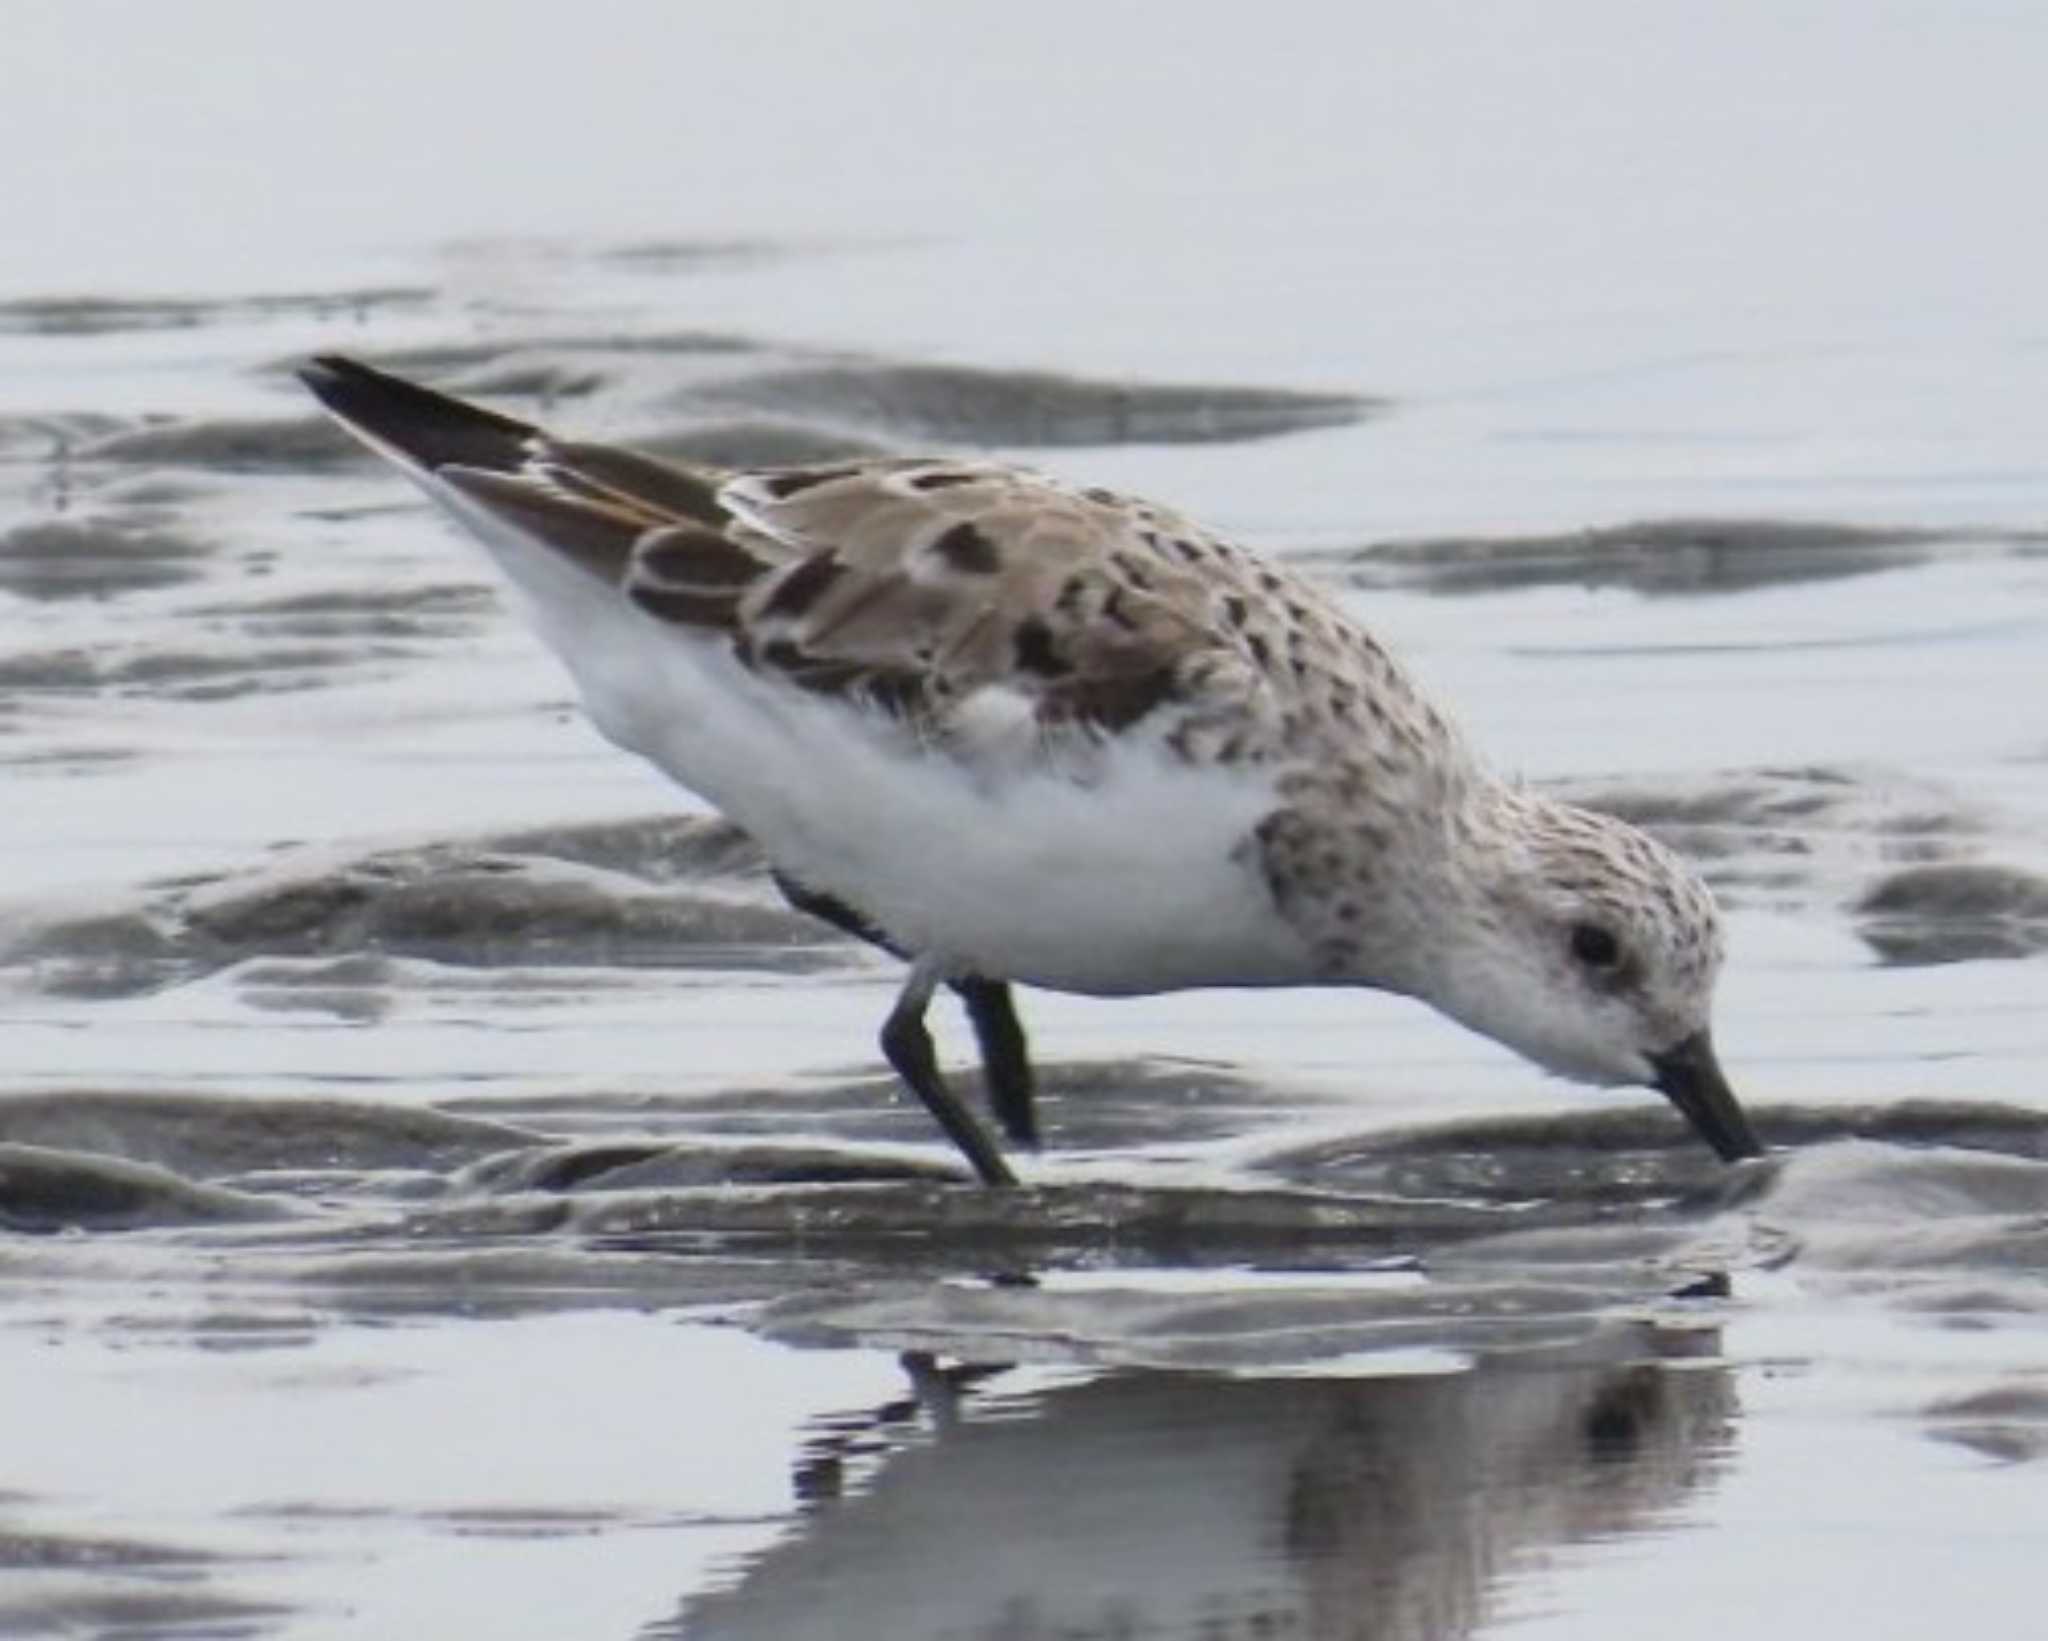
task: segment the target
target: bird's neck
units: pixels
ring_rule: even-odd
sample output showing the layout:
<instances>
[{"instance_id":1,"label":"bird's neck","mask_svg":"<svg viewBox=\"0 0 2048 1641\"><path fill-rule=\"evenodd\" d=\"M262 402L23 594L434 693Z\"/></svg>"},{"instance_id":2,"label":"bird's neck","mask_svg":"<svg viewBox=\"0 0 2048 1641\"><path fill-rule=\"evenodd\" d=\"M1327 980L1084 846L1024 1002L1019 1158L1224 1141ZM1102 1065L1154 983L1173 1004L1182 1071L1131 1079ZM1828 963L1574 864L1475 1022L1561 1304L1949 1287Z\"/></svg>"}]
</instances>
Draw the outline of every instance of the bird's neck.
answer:
<instances>
[{"instance_id":1,"label":"bird's neck","mask_svg":"<svg viewBox=\"0 0 2048 1641\"><path fill-rule=\"evenodd\" d=\"M1323 981L1435 997L1456 986L1459 930L1492 917L1498 880L1514 867L1516 817L1527 797L1470 763L1442 763L1410 774L1391 772L1383 765L1360 772L1329 768L1300 783L1289 806L1268 817L1259 830L1266 876L1281 909L1305 940Z\"/></svg>"}]
</instances>

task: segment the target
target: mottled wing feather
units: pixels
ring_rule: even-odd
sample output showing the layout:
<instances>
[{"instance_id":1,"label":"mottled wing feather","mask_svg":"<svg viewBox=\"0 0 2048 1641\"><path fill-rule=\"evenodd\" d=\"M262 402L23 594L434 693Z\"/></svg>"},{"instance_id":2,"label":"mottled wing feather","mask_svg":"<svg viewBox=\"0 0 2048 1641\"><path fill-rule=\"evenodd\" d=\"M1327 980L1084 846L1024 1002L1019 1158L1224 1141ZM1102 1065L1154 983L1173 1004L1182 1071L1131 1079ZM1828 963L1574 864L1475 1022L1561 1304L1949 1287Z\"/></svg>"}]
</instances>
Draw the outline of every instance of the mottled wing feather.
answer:
<instances>
[{"instance_id":1,"label":"mottled wing feather","mask_svg":"<svg viewBox=\"0 0 2048 1641\"><path fill-rule=\"evenodd\" d=\"M650 616L723 640L742 663L816 691L844 694L889 708L925 735L982 734L994 726L1029 727L1043 737L1119 730L1163 712L1171 745L1189 757L1264 757L1283 739L1272 732L1325 714L1341 719L1358 685L1402 686L1390 661L1316 592L1163 509L1101 490L1073 490L1047 477L990 463L907 458L734 474L671 464L616 448L555 440L539 428L462 402L345 358L316 359L302 374L326 405L377 448L609 586Z\"/></svg>"},{"instance_id":2,"label":"mottled wing feather","mask_svg":"<svg viewBox=\"0 0 2048 1641\"><path fill-rule=\"evenodd\" d=\"M539 451L539 467L564 488L640 512L655 522L690 521L716 529L730 522L716 495L729 475L681 466L612 446L547 440Z\"/></svg>"},{"instance_id":3,"label":"mottled wing feather","mask_svg":"<svg viewBox=\"0 0 2048 1641\"><path fill-rule=\"evenodd\" d=\"M442 478L550 544L656 618L723 636L743 663L814 691L857 697L944 736L995 692L1020 708L1041 734L1115 732L1171 708L1176 746L1193 756L1258 756L1299 692L1276 687L1281 648L1342 659L1323 639L1355 630L1317 593L1162 508L996 464L909 459L723 475L676 469L619 451L534 438L517 473L443 469Z\"/></svg>"},{"instance_id":4,"label":"mottled wing feather","mask_svg":"<svg viewBox=\"0 0 2048 1641\"><path fill-rule=\"evenodd\" d=\"M548 445L516 473L482 471L457 466L441 469L441 480L617 590L652 616L682 625L738 632L742 601L749 591L771 581L788 553L751 551L727 531L642 492L623 491L562 460L564 447ZM621 468L598 469L615 481Z\"/></svg>"},{"instance_id":5,"label":"mottled wing feather","mask_svg":"<svg viewBox=\"0 0 2048 1641\"><path fill-rule=\"evenodd\" d=\"M523 469L515 474L454 465L441 468L436 476L453 490L528 535L546 541L555 552L601 580L619 582L626 576L639 542L654 526L645 511L583 493Z\"/></svg>"},{"instance_id":6,"label":"mottled wing feather","mask_svg":"<svg viewBox=\"0 0 2048 1641\"><path fill-rule=\"evenodd\" d=\"M740 618L755 653L808 659L921 679L920 701L936 717L984 689L999 688L1029 700L1040 726L1120 729L1171 701L1190 702L1217 687L1236 655L1213 621L1215 586L1162 545L1175 533L1195 534L1186 522L1103 493L1074 492L1035 474L989 464L910 461L738 476L719 495L736 520L729 533L745 543L806 551L802 565L747 595Z\"/></svg>"}]
</instances>

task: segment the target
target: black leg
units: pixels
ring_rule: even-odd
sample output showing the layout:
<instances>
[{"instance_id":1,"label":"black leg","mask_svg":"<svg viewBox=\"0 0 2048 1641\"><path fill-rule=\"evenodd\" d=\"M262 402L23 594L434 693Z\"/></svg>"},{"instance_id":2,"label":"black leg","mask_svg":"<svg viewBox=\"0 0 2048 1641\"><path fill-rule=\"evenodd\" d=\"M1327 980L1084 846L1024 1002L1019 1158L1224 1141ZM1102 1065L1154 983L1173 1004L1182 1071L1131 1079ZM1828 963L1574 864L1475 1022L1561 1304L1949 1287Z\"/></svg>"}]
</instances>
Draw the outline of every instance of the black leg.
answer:
<instances>
[{"instance_id":1,"label":"black leg","mask_svg":"<svg viewBox=\"0 0 2048 1641\"><path fill-rule=\"evenodd\" d=\"M1027 1042L1008 984L971 976L951 984L964 1003L982 1056L988 1101L1001 1127L1012 1143L1035 1149L1040 1144L1034 1102L1035 1089Z\"/></svg>"},{"instance_id":2,"label":"black leg","mask_svg":"<svg viewBox=\"0 0 2048 1641\"><path fill-rule=\"evenodd\" d=\"M1010 1141L1036 1150L1040 1142L1035 1110L1035 1084L1027 1039L1016 1011L1010 987L1004 982L972 976L949 983L964 1003L982 1057L986 1090L992 1111ZM779 871L770 872L778 888L793 907L899 957L909 957L886 932L854 908Z\"/></svg>"},{"instance_id":3,"label":"black leg","mask_svg":"<svg viewBox=\"0 0 2048 1641\"><path fill-rule=\"evenodd\" d=\"M778 869L771 868L770 875L782 895L795 909L828 923L846 933L900 957L908 956L886 933L864 915L835 897L813 889Z\"/></svg>"},{"instance_id":4,"label":"black leg","mask_svg":"<svg viewBox=\"0 0 2048 1641\"><path fill-rule=\"evenodd\" d=\"M938 979L922 960L916 964L880 1034L881 1047L890 1064L919 1098L986 1185L1013 1186L1018 1182L992 1140L944 1082L937 1065L932 1039L922 1020Z\"/></svg>"}]
</instances>

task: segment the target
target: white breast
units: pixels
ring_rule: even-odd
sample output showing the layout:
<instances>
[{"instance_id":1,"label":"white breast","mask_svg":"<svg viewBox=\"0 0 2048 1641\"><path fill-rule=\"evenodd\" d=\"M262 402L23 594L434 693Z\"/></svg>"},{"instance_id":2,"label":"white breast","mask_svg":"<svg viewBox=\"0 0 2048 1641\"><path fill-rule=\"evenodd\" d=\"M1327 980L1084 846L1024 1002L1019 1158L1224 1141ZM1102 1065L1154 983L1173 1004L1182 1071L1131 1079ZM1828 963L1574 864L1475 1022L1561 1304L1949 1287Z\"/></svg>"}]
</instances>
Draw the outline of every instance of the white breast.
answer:
<instances>
[{"instance_id":1,"label":"white breast","mask_svg":"<svg viewBox=\"0 0 2048 1641\"><path fill-rule=\"evenodd\" d=\"M967 741L924 747L887 717L743 668L720 641L654 620L606 587L456 495L436 495L480 534L519 591L531 622L570 669L592 722L612 741L648 759L751 832L779 867L859 908L913 953L937 953L959 969L1061 990L1111 995L1199 986L1297 983L1312 976L1308 947L1278 914L1248 845L1252 829L1275 801L1258 772L1186 765L1142 733L1103 743L1079 768L1049 768L1030 755L1036 731L997 695L967 714Z\"/></svg>"}]
</instances>

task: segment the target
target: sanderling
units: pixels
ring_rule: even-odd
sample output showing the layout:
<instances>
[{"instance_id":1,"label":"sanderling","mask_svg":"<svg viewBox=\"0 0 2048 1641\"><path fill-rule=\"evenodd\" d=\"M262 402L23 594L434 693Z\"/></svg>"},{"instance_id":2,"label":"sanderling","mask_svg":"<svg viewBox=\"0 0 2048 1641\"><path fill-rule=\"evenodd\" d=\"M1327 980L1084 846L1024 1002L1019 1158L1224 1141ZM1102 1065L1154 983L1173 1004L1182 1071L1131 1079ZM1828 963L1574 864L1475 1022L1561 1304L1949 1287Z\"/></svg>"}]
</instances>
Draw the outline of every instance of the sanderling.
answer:
<instances>
[{"instance_id":1,"label":"sanderling","mask_svg":"<svg viewBox=\"0 0 2048 1641\"><path fill-rule=\"evenodd\" d=\"M1014 1138L1031 1136L1031 1074L1008 983L1107 996L1215 986L1353 985L1412 995L1556 1073L1591 1083L1659 1088L1724 1160L1763 1151L1713 1054L1708 1016L1723 943L1710 892L1673 854L1626 823L1544 798L1488 772L1390 654L1317 587L1151 502L987 461L920 457L741 472L677 466L614 447L572 442L340 357L322 357L301 374L329 411L483 540L604 734L711 802L757 838L793 901L906 957L910 972L879 1039L886 1057L986 1182L1014 1182L1000 1150L942 1078L923 1016L938 984L952 983L969 1002L998 1114Z\"/></svg>"}]
</instances>

